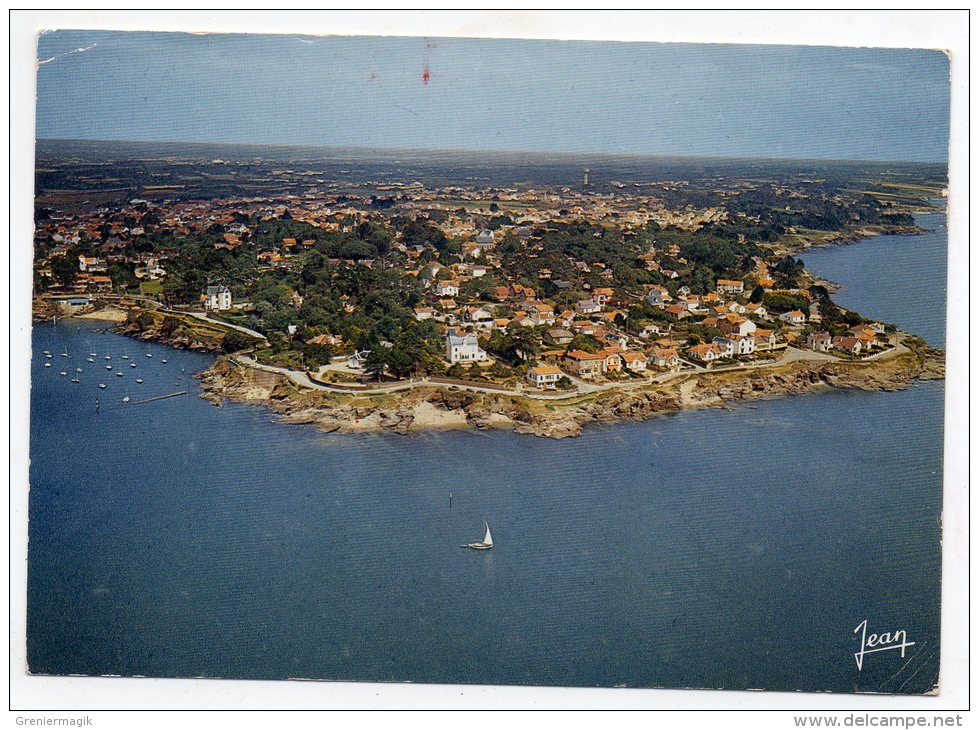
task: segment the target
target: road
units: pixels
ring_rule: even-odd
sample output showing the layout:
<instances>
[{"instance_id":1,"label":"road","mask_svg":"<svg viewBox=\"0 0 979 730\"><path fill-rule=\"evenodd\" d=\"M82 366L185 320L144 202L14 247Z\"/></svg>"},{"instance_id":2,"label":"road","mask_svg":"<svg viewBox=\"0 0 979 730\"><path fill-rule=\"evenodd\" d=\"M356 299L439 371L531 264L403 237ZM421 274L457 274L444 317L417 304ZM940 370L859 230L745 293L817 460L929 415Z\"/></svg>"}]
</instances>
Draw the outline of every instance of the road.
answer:
<instances>
[{"instance_id":1,"label":"road","mask_svg":"<svg viewBox=\"0 0 979 730\"><path fill-rule=\"evenodd\" d=\"M549 393L524 390L504 390L476 385L445 383L426 378L383 385L358 387L340 387L312 380L307 373L260 363L249 355L241 353L235 355L232 360L240 365L284 376L299 387L349 395L356 394L378 394L399 392L419 387L439 386L472 392L515 396L545 401L560 401L600 392L615 390L629 390L662 384L694 374L711 372L722 373L771 368L795 362L848 362L829 354L789 347L783 357L778 361L708 370L702 367L690 368L659 374L645 380L603 383L591 383L568 375L576 387L574 391L555 392ZM889 353L895 355L907 348L899 343L894 349L873 357L876 358Z\"/></svg>"},{"instance_id":2,"label":"road","mask_svg":"<svg viewBox=\"0 0 979 730\"><path fill-rule=\"evenodd\" d=\"M170 310L160 307L160 311L171 313L188 315L208 323L224 327L230 328L252 337L256 338L265 343L267 339L262 333L245 327L209 317L206 313L190 311Z\"/></svg>"}]
</instances>

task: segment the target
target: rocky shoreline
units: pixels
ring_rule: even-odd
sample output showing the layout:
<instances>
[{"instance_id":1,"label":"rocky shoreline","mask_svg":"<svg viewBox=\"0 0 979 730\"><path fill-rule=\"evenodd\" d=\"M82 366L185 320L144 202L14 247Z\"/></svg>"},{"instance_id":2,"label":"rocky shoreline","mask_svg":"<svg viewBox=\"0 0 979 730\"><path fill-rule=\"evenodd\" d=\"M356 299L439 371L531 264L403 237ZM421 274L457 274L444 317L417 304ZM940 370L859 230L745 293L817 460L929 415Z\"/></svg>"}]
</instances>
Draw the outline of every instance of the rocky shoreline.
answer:
<instances>
[{"instance_id":1,"label":"rocky shoreline","mask_svg":"<svg viewBox=\"0 0 979 730\"><path fill-rule=\"evenodd\" d=\"M578 436L588 424L646 420L655 416L690 408L725 407L734 402L804 393L823 388L847 388L871 391L891 391L905 388L916 380L944 379L944 352L927 347L923 341L908 337L905 352L870 362L826 362L796 361L783 366L734 371L707 371L680 375L664 383L641 388L612 390L555 401L544 401L513 395L465 391L441 386L427 386L400 393L350 395L300 389L283 376L239 365L223 358L199 375L206 398L218 404L226 400L264 405L272 409L285 422L311 425L324 431L347 433L389 431L402 434L442 428L509 429L519 433L557 439Z\"/></svg>"},{"instance_id":2,"label":"rocky shoreline","mask_svg":"<svg viewBox=\"0 0 979 730\"><path fill-rule=\"evenodd\" d=\"M782 242L775 245L775 249L782 254L796 255L812 248L822 248L841 245L850 245L872 237L898 235L921 235L927 232L917 225L870 225L868 226L855 226L836 232L831 236L818 238L814 237L810 238L803 236L801 242Z\"/></svg>"}]
</instances>

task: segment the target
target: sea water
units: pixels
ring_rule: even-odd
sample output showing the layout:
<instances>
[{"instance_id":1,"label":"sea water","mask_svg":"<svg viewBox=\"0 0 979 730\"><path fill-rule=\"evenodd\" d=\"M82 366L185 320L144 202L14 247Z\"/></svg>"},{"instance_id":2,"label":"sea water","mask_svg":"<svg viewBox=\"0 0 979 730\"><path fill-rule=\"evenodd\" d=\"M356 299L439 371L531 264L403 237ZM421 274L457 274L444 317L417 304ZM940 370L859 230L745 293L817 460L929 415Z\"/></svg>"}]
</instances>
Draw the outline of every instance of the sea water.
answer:
<instances>
[{"instance_id":1,"label":"sea water","mask_svg":"<svg viewBox=\"0 0 979 730\"><path fill-rule=\"evenodd\" d=\"M938 681L943 382L920 383L899 392L828 391L590 428L579 438L556 441L498 431L344 435L281 424L263 407L207 403L189 374L207 367L211 357L97 332L99 325L72 320L35 326L32 361L28 658L35 673L532 684L793 689L924 693ZM942 345L945 255L942 216L926 216L935 237L885 237L805 255L808 267L845 285L840 302L897 324ZM866 619L871 631L905 630L914 647L868 655L857 670L858 625ZM138 364L120 379L104 370L106 352L114 365L125 352ZM480 538L487 518L497 545L489 552L459 548ZM190 394L143 404L135 400L182 390ZM57 373L80 365L84 370L77 385ZM54 368L43 368L43 349L54 353ZM915 290L897 297L888 280Z\"/></svg>"}]
</instances>

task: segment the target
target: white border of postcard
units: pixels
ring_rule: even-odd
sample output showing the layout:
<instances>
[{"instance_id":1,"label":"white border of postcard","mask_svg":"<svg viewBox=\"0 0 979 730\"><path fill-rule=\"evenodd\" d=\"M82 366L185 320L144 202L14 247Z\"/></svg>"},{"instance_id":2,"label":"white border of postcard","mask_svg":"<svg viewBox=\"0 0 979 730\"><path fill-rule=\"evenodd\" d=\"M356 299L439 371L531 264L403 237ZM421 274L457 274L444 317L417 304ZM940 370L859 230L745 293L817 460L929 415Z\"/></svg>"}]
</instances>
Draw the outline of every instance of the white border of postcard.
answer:
<instances>
[{"instance_id":1,"label":"white border of postcard","mask_svg":"<svg viewBox=\"0 0 979 730\"><path fill-rule=\"evenodd\" d=\"M826 714L841 710L840 718L861 712L922 713L928 717L966 708L968 701L968 513L967 430L969 292L968 285L968 24L968 11L488 11L15 11L10 15L11 143L10 329L11 475L11 618L10 697L13 717L95 717L99 728L163 727L171 724L265 726L271 717L253 714L232 719L205 714L133 716L129 713L96 712L100 709L219 709L436 708L778 710ZM941 48L950 52L952 81L952 134L950 152L948 353L946 428L941 688L939 697L922 697L674 690L627 690L349 683L30 677L25 672L26 531L29 387L30 316L35 64L35 35L40 29L67 28L285 33L368 35L502 37L599 40L758 43ZM703 722L734 727L790 727L796 725L786 713L750 713L674 718L679 725ZM301 727L324 720L292 712L280 720ZM441 716L424 720L425 727L457 725L464 719ZM560 721L591 725L601 718L574 713ZM423 719L408 717L409 726Z\"/></svg>"}]
</instances>

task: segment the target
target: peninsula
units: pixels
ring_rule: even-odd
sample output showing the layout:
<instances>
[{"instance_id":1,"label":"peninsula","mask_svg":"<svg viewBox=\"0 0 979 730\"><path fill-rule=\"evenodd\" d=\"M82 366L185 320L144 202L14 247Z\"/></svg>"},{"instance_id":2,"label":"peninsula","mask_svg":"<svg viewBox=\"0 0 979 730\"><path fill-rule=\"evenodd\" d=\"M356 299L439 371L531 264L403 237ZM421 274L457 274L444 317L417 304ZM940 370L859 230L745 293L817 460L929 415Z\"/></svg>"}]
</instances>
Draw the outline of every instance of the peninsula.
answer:
<instances>
[{"instance_id":1,"label":"peninsula","mask_svg":"<svg viewBox=\"0 0 979 730\"><path fill-rule=\"evenodd\" d=\"M110 310L121 332L222 355L202 377L206 397L264 403L289 420L339 432L386 429L402 432L444 427L504 428L551 437L576 436L587 423L642 418L665 412L827 387L892 388L943 375L943 353L891 326L841 308L831 299L833 285L810 276L798 255L810 246L845 243L870 235L916 232L912 213L932 209L945 188L944 172L927 166L836 163L652 162L634 179L601 176L601 161L588 161L590 176L566 158L534 166L497 174L500 180L468 180L454 171L475 166L358 158L354 153L265 158L233 149L187 149L182 156L148 157L105 165L93 160L106 152L76 146L70 159L57 144L41 154L35 238L35 315L39 318ZM502 164L495 158L475 161L490 173ZM604 161L611 174L623 172L621 161Z\"/></svg>"}]
</instances>

